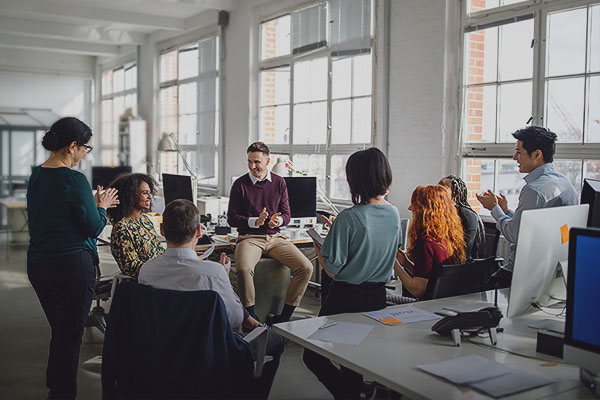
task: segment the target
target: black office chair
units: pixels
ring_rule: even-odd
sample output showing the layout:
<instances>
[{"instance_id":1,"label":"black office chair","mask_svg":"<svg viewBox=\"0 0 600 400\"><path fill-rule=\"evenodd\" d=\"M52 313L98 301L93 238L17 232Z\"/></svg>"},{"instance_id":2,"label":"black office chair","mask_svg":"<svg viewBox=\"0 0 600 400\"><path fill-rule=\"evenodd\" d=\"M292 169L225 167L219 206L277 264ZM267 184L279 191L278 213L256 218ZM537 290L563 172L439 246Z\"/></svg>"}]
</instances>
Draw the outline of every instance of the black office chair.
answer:
<instances>
[{"instance_id":1,"label":"black office chair","mask_svg":"<svg viewBox=\"0 0 600 400\"><path fill-rule=\"evenodd\" d=\"M90 312L86 321L85 327L95 327L101 332L105 334L107 313L101 304L102 301L106 302L111 296L111 292L113 284L113 277L108 277L102 276L99 264L96 260L95 264L96 276L96 287L94 291L93 300L96 301L96 305Z\"/></svg>"},{"instance_id":2,"label":"black office chair","mask_svg":"<svg viewBox=\"0 0 600 400\"><path fill-rule=\"evenodd\" d=\"M481 292L488 289L486 289L487 278L497 269L496 257L489 257L484 259L478 259L464 264L448 265L440 265L433 268L430 275L425 293L421 300L428 300L462 295Z\"/></svg>"},{"instance_id":3,"label":"black office chair","mask_svg":"<svg viewBox=\"0 0 600 400\"><path fill-rule=\"evenodd\" d=\"M234 334L230 326L224 304L218 293L209 290L189 291L178 291L159 289L133 282L124 282L118 285L112 301L102 354L102 382L103 398L214 398L259 397L253 390L262 371L265 356L267 328L260 327L244 338ZM248 341L258 340L258 356L255 366Z\"/></svg>"},{"instance_id":4,"label":"black office chair","mask_svg":"<svg viewBox=\"0 0 600 400\"><path fill-rule=\"evenodd\" d=\"M484 221L485 239L478 249L478 258L485 258L493 256L497 256L497 252L500 234L500 231L496 227L496 223L492 222Z\"/></svg>"}]
</instances>

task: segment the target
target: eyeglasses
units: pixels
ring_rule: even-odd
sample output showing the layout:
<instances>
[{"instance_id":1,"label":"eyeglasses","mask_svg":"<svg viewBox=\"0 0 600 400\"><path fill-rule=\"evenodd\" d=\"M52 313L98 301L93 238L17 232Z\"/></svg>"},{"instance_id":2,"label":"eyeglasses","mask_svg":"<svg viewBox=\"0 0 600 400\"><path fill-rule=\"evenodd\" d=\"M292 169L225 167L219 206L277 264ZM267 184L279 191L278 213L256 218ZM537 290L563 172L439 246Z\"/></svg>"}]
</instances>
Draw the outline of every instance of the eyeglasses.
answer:
<instances>
[{"instance_id":1,"label":"eyeglasses","mask_svg":"<svg viewBox=\"0 0 600 400\"><path fill-rule=\"evenodd\" d=\"M86 149L86 153L90 153L93 149L93 147L92 146L84 145L86 144L80 146L84 147Z\"/></svg>"}]
</instances>

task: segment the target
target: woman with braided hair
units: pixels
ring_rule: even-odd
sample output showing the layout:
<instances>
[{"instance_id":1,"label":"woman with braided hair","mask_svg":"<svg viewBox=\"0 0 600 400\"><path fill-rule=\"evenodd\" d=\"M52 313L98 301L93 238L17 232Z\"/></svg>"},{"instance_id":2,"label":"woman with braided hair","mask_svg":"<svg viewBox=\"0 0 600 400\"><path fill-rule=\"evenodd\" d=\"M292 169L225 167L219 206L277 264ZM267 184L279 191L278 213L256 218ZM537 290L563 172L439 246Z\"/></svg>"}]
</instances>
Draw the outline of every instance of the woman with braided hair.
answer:
<instances>
[{"instance_id":1,"label":"woman with braided hair","mask_svg":"<svg viewBox=\"0 0 600 400\"><path fill-rule=\"evenodd\" d=\"M485 239L485 233L483 223L477 212L473 210L467 200L468 191L465 182L460 178L454 175L448 175L440 180L439 184L449 189L454 203L463 226L466 249L466 253L467 259L477 259L479 250L482 246Z\"/></svg>"}]
</instances>

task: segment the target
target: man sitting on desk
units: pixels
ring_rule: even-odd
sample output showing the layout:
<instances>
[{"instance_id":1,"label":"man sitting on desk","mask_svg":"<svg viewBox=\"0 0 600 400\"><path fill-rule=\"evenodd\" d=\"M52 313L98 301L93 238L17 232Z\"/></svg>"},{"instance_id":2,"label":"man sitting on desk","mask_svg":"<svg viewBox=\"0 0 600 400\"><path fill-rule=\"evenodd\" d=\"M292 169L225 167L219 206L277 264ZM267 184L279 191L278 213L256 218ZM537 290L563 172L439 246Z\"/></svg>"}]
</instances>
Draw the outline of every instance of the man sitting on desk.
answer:
<instances>
[{"instance_id":1,"label":"man sitting on desk","mask_svg":"<svg viewBox=\"0 0 600 400\"><path fill-rule=\"evenodd\" d=\"M512 134L517 141L513 158L518 164L520 173L529 173L524 178L526 185L521 189L518 206L514 212L508 208L507 200L504 195L495 195L490 189L485 193L477 194L478 199L484 208L491 210L491 215L497 222L498 229L511 244L510 259L505 268L512 272L515 248L517 241L521 214L524 210L562 206L574 205L578 204L578 197L568 178L556 171L552 163L556 147L556 134L545 128L536 126L529 126L519 130ZM501 268L496 274L498 280L510 283L510 273Z\"/></svg>"},{"instance_id":2,"label":"man sitting on desk","mask_svg":"<svg viewBox=\"0 0 600 400\"><path fill-rule=\"evenodd\" d=\"M313 268L311 263L297 247L280 234L280 226L288 225L290 214L287 189L284 179L268 170L270 150L267 145L261 142L255 142L248 147L247 152L249 173L237 179L232 185L228 211L228 221L231 226L238 228L239 235L235 251L235 258L239 290L243 304L250 314L256 318L255 309L255 292L253 279L255 266L263 255L271 257L291 269L292 278L286 294L285 304L280 315L273 316L272 323L289 321L295 309L299 304L308 284Z\"/></svg>"}]
</instances>

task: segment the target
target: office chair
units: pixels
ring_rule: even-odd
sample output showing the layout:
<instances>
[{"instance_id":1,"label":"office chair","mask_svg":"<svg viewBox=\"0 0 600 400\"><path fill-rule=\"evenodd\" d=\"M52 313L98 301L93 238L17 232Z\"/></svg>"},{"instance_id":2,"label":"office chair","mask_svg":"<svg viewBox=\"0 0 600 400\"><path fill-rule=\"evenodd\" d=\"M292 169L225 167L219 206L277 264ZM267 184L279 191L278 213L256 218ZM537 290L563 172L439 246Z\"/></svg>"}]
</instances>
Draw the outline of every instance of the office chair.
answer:
<instances>
[{"instance_id":1,"label":"office chair","mask_svg":"<svg viewBox=\"0 0 600 400\"><path fill-rule=\"evenodd\" d=\"M428 300L481 292L485 290L487 278L491 273L497 269L496 257L489 257L484 259L478 259L464 264L448 265L441 265L435 266L431 272L425 294L421 300Z\"/></svg>"},{"instance_id":2,"label":"office chair","mask_svg":"<svg viewBox=\"0 0 600 400\"><path fill-rule=\"evenodd\" d=\"M123 282L117 287L111 306L102 354L102 382L103 398L220 398L257 397L251 392L262 371L266 347L267 328L257 328L244 338L234 334L230 326L223 301L217 293L209 290L189 291L178 291L159 289L133 282ZM258 356L255 366L249 345L254 339L258 344Z\"/></svg>"},{"instance_id":3,"label":"office chair","mask_svg":"<svg viewBox=\"0 0 600 400\"><path fill-rule=\"evenodd\" d=\"M102 301L106 301L111 297L111 293L113 282L113 277L106 277L102 276L99 264L99 262L94 262L96 274L96 286L94 291L93 300L96 301L96 305L89 313L84 327L96 327L101 333L105 334L107 313L101 304Z\"/></svg>"}]
</instances>

